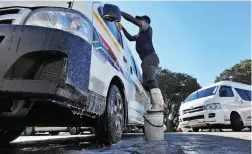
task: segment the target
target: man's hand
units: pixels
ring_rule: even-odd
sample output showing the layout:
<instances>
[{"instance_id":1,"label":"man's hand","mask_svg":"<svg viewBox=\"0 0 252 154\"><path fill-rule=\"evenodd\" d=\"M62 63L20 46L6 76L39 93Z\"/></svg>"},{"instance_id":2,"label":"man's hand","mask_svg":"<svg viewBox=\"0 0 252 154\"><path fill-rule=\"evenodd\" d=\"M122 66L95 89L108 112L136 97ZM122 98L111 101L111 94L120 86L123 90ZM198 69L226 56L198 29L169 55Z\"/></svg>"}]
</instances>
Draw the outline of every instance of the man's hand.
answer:
<instances>
[{"instance_id":1,"label":"man's hand","mask_svg":"<svg viewBox=\"0 0 252 154\"><path fill-rule=\"evenodd\" d=\"M123 30L123 27L120 22L116 22L117 26L120 30Z\"/></svg>"},{"instance_id":2,"label":"man's hand","mask_svg":"<svg viewBox=\"0 0 252 154\"><path fill-rule=\"evenodd\" d=\"M136 41L137 35L133 36L131 36L121 24L120 22L116 22L116 24L119 30L122 30L124 34L129 41Z\"/></svg>"},{"instance_id":3,"label":"man's hand","mask_svg":"<svg viewBox=\"0 0 252 154\"><path fill-rule=\"evenodd\" d=\"M139 20L128 14L122 11L121 10L121 14L124 19L136 25L141 28L142 28L142 24L141 20Z\"/></svg>"}]
</instances>

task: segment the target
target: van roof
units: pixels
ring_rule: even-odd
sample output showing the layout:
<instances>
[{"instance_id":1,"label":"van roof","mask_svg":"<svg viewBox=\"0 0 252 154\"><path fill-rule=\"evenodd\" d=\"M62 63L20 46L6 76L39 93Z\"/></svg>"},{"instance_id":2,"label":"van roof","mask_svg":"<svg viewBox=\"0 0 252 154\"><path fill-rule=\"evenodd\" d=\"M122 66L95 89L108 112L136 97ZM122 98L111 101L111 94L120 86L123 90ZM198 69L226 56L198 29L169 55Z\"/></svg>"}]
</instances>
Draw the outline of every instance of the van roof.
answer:
<instances>
[{"instance_id":1,"label":"van roof","mask_svg":"<svg viewBox=\"0 0 252 154\"><path fill-rule=\"evenodd\" d=\"M243 89L250 90L251 90L252 86L247 84L240 83L231 81L221 81L213 84L211 84L200 89L198 90L201 90L209 88L215 86L223 85L230 86Z\"/></svg>"}]
</instances>

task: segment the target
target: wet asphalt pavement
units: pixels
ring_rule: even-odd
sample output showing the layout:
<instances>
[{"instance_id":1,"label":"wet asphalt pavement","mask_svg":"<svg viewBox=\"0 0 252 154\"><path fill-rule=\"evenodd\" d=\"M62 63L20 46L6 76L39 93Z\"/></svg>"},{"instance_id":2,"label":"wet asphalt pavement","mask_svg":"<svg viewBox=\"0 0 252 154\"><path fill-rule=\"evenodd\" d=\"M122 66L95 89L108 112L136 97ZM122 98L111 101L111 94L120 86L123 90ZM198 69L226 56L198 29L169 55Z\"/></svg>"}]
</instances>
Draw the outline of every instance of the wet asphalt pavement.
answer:
<instances>
[{"instance_id":1,"label":"wet asphalt pavement","mask_svg":"<svg viewBox=\"0 0 252 154\"><path fill-rule=\"evenodd\" d=\"M251 132L244 132L236 133L234 132L222 135L219 131L219 133L173 133L165 134L165 141L145 141L142 135L130 136L124 136L122 140L117 144L107 147L101 145L97 145L91 144L85 140L71 140L60 142L53 142L45 141L38 143L33 143L25 144L21 142L15 142L9 148L0 149L0 154L39 154L101 154L166 154L215 154L219 153L236 154L251 154Z\"/></svg>"}]
</instances>

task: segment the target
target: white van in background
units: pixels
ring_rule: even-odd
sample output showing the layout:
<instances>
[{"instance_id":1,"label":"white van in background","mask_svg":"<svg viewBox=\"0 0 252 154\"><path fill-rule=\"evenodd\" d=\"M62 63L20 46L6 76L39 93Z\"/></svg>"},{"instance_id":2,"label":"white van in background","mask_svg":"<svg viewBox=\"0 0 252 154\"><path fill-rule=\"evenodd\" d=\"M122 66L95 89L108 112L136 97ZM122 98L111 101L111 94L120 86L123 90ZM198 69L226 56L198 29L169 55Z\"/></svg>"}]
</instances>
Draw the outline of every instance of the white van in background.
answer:
<instances>
[{"instance_id":1,"label":"white van in background","mask_svg":"<svg viewBox=\"0 0 252 154\"><path fill-rule=\"evenodd\" d=\"M248 127L251 129L251 85L249 85L228 81L222 81L205 87L193 93L187 97L185 101L181 104L179 112L180 114L179 120L181 125L190 126L196 133L199 129L220 128L232 128L233 131L241 131L243 128Z\"/></svg>"}]
</instances>

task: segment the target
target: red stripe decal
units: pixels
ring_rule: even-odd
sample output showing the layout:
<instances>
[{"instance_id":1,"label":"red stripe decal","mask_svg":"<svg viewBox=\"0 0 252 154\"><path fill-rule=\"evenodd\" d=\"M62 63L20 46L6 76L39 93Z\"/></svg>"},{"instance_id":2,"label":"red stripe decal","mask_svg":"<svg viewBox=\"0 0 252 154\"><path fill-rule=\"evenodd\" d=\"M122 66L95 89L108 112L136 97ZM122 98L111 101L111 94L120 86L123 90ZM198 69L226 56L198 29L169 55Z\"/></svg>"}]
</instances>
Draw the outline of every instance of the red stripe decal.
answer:
<instances>
[{"instance_id":1,"label":"red stripe decal","mask_svg":"<svg viewBox=\"0 0 252 154\"><path fill-rule=\"evenodd\" d=\"M109 51L113 56L117 61L117 58L114 53L110 47L100 34L98 34L102 42Z\"/></svg>"}]
</instances>

